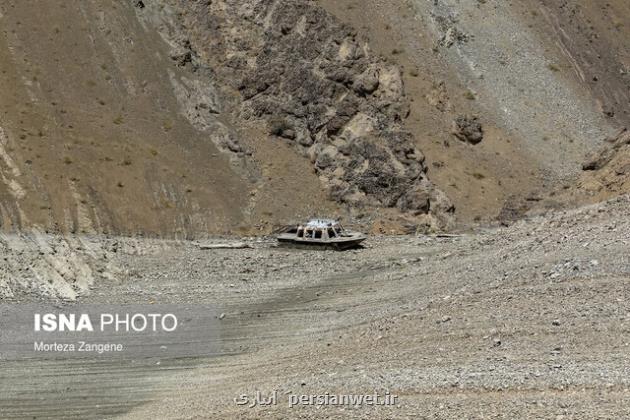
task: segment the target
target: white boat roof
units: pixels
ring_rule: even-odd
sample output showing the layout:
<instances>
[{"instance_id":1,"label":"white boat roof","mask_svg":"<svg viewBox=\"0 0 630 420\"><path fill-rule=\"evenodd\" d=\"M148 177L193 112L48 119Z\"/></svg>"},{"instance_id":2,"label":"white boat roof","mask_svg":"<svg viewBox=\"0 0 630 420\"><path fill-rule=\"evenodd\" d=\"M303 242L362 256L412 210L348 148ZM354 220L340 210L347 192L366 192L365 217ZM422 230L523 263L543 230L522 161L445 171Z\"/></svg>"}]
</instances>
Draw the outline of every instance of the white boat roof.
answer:
<instances>
[{"instance_id":1,"label":"white boat roof","mask_svg":"<svg viewBox=\"0 0 630 420\"><path fill-rule=\"evenodd\" d=\"M307 222L306 226L312 228L324 228L333 226L338 224L339 223L335 220L331 219L312 219Z\"/></svg>"}]
</instances>

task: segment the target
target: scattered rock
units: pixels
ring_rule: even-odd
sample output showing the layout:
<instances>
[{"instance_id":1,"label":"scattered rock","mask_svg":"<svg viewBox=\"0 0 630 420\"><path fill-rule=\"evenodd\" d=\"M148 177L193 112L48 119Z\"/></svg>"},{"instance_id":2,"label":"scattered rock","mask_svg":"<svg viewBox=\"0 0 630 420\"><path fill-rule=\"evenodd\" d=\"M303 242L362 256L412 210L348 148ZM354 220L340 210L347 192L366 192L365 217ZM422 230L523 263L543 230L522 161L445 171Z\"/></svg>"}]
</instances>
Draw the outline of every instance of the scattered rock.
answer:
<instances>
[{"instance_id":1,"label":"scattered rock","mask_svg":"<svg viewBox=\"0 0 630 420\"><path fill-rule=\"evenodd\" d=\"M477 117L463 116L459 116L454 120L451 133L460 140L475 145L483 141L484 134L482 126Z\"/></svg>"}]
</instances>

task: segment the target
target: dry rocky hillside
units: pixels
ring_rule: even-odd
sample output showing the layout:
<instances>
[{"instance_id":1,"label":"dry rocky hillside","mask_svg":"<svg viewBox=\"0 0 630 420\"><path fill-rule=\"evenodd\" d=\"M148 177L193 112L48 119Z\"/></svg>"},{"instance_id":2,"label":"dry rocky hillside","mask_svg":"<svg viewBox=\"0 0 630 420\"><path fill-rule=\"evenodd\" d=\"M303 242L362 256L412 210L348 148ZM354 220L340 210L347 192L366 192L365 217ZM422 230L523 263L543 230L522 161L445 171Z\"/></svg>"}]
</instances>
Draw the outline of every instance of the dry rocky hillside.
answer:
<instances>
[{"instance_id":1,"label":"dry rocky hillside","mask_svg":"<svg viewBox=\"0 0 630 420\"><path fill-rule=\"evenodd\" d=\"M630 42L630 3L623 0L45 0L5 0L0 3L0 314L18 343L0 342L0 419L9 418L384 418L525 418L606 419L627 417L630 404L630 287ZM70 359L64 354L42 353L22 360L6 357L30 339L4 310L45 303L63 311L101 304L180 304L183 311L204 304L204 326L217 329L211 338L171 335L155 358L156 342L138 342L139 357ZM331 216L370 234L361 248L340 252L281 248L271 233L310 216ZM241 395L275 391L284 399L288 395L395 393L400 399L395 406L288 407L285 403L248 409L234 402ZM172 345L204 348L204 355L170 358L162 352Z\"/></svg>"},{"instance_id":2,"label":"dry rocky hillside","mask_svg":"<svg viewBox=\"0 0 630 420\"><path fill-rule=\"evenodd\" d=\"M55 231L191 236L213 233L268 231L274 226L319 213L343 217L383 230L452 228L455 218L463 223L522 213L535 205L565 205L561 199L570 189L571 204L594 200L627 190L626 156L620 151L620 167L607 174L580 174L586 156L603 146L604 139L629 126L630 47L623 41L630 36L630 7L624 2L469 1L309 1L305 0L188 2L182 0L70 1L54 0L37 3L7 0L0 7L0 83L4 90L0 102L0 221L4 230L34 226Z\"/></svg>"},{"instance_id":3,"label":"dry rocky hillside","mask_svg":"<svg viewBox=\"0 0 630 420\"><path fill-rule=\"evenodd\" d=\"M395 62L402 68L407 95L411 98L411 113L405 124L416 136L419 147L426 156L430 179L448 195L455 205L460 220L483 219L521 214L533 206L567 204L557 199L544 200L547 195L576 188L582 175L581 168L587 155L600 148L604 140L630 124L630 48L625 41L630 35L630 6L624 1L605 2L520 0L514 1L458 1L454 0L337 2L324 0L320 3L343 21L352 24L367 36L374 51ZM594 201L590 191L573 202ZM462 120L481 124L481 131L467 123L460 129ZM598 197L612 193L604 184ZM481 132L483 141L474 140ZM467 143L457 138L470 138Z\"/></svg>"}]
</instances>

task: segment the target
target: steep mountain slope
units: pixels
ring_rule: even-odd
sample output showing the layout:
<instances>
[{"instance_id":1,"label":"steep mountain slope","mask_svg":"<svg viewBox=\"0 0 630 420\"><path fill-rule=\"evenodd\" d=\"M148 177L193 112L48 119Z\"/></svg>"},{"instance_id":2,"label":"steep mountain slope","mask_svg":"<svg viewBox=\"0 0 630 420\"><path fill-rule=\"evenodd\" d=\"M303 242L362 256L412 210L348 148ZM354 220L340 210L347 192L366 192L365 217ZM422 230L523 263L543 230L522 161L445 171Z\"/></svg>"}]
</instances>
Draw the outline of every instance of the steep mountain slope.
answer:
<instances>
[{"instance_id":1,"label":"steep mountain slope","mask_svg":"<svg viewBox=\"0 0 630 420\"><path fill-rule=\"evenodd\" d=\"M6 156L3 169L10 168L9 157L17 168L11 174L3 171L13 189L3 188L3 226L23 227L33 224L70 230L165 231L203 227L209 220L194 220L195 209L204 208L212 211L217 222L228 225L242 216L232 210L246 206L241 196L230 192L247 188L237 176L229 176L233 171L227 161L217 156L216 148L179 116L177 100L170 85L167 57L159 53L165 49L143 30L125 5L113 3L51 1L42 3L14 2L3 6L2 73L2 141ZM219 181L200 183L201 179Z\"/></svg>"},{"instance_id":2,"label":"steep mountain slope","mask_svg":"<svg viewBox=\"0 0 630 420\"><path fill-rule=\"evenodd\" d=\"M551 1L526 0L514 1L395 0L391 1L371 0L365 2L320 0L321 4L339 18L355 26L367 37L375 50L404 67L406 90L413 100L407 125L416 135L419 146L427 156L430 179L446 192L456 205L460 219L495 217L514 197L536 199L543 192L572 181L579 174L585 155L599 147L605 138L630 123L628 95L630 91L630 49L626 40L630 35L630 13L627 2ZM465 115L478 118L484 130L483 141L473 146L457 140L452 134L453 121Z\"/></svg>"},{"instance_id":3,"label":"steep mountain slope","mask_svg":"<svg viewBox=\"0 0 630 420\"><path fill-rule=\"evenodd\" d=\"M208 233L268 231L275 225L314 215L335 215L391 231L407 225L422 229L446 228L453 225L453 204L460 223L497 218L515 202L537 203L540 196L577 181L585 155L599 148L604 139L630 123L628 105L630 80L629 7L624 1L610 1L603 5L587 2L411 0L321 1L298 0L193 2L180 0L52 1L7 1L0 5L0 176L0 223L4 231L34 226L49 230L192 236ZM605 185L620 185L609 193L625 192L625 184L614 181Z\"/></svg>"},{"instance_id":4,"label":"steep mountain slope","mask_svg":"<svg viewBox=\"0 0 630 420\"><path fill-rule=\"evenodd\" d=\"M52 2L41 4L14 1L3 6L4 85L10 93L3 98L2 136L3 152L3 189L2 226L6 229L31 226L74 231L102 231L192 235L196 232L242 231L310 215L338 213L339 203L347 209L393 208L417 218L414 222L437 227L449 225L452 205L425 177L424 158L401 123L407 109L398 68L370 55L366 45L359 45L351 28L344 27L319 8L305 1L288 1L281 7L269 2L217 2L213 4L169 1L97 2Z\"/></svg>"},{"instance_id":5,"label":"steep mountain slope","mask_svg":"<svg viewBox=\"0 0 630 420\"><path fill-rule=\"evenodd\" d=\"M221 101L207 75L180 67L171 57L171 48L154 29L138 20L131 2L65 2L16 2L3 3L1 23L4 30L0 40L2 97L0 101L1 152L0 219L4 229L34 226L60 230L191 235L197 232L222 232L258 224L257 213L280 211L291 202L291 209L279 217L310 215L315 208L334 209L320 192L318 179L307 170L304 162L279 145L265 146L265 152L287 157L287 163L271 170L259 165L234 139L237 135L221 114ZM290 198L280 192L272 204L255 205L250 194L263 176L285 183L295 191ZM298 184L282 178L283 173L302 173Z\"/></svg>"}]
</instances>

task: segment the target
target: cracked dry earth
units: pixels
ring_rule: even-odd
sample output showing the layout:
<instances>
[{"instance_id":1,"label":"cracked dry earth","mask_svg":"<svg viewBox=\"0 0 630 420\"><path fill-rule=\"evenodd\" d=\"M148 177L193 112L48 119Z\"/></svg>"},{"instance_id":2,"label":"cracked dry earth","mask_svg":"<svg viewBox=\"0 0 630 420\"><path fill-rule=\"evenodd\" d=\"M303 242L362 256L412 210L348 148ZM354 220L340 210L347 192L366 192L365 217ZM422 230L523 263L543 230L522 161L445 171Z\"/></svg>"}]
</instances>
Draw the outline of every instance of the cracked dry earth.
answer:
<instances>
[{"instance_id":1,"label":"cracked dry earth","mask_svg":"<svg viewBox=\"0 0 630 420\"><path fill-rule=\"evenodd\" d=\"M217 306L221 330L216 357L155 363L81 363L40 360L19 364L5 363L0 374L0 418L270 418L503 418L602 419L627 418L630 402L630 197L625 197L576 210L532 216L509 227L497 227L445 237L371 237L363 249L346 252L290 250L271 246L271 241L252 241L252 249L201 249L193 242L105 238L101 239L111 264L117 266L116 274L95 280L77 300L82 303L209 303ZM371 394L375 392L398 394L398 405L391 407L288 407L286 394ZM250 409L234 404L240 394L267 393L278 390L278 405ZM32 300L32 296L15 291L12 300Z\"/></svg>"}]
</instances>

